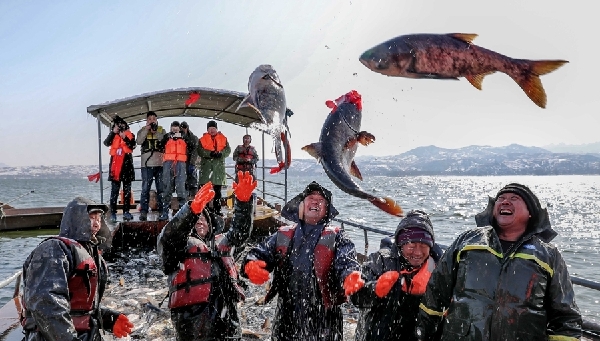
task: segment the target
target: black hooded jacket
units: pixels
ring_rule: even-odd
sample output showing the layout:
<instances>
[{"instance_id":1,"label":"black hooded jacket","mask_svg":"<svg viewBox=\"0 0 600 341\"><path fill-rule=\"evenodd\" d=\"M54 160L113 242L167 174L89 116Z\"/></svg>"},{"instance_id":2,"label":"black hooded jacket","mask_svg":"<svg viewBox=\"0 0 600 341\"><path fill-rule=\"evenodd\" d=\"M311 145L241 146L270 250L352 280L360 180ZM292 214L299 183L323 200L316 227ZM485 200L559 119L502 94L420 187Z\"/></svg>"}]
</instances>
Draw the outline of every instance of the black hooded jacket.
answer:
<instances>
[{"instance_id":1,"label":"black hooded jacket","mask_svg":"<svg viewBox=\"0 0 600 341\"><path fill-rule=\"evenodd\" d=\"M507 252L503 251L497 232L493 226L494 222L492 213L495 200L490 198L487 209L475 217L479 227L462 233L443 255L432 275L420 307L418 329L421 340L431 340L436 328L442 328L441 317L445 316L441 340L503 340L578 340L581 336L581 316L576 305L572 284L564 261L559 251L550 241L557 235L551 228L547 211L538 207L539 213L523 235Z\"/></svg>"},{"instance_id":2,"label":"black hooded jacket","mask_svg":"<svg viewBox=\"0 0 600 341\"><path fill-rule=\"evenodd\" d=\"M413 274L405 275L399 278L385 297L379 298L375 293L375 286L380 276L389 271L410 271L414 269L407 260L401 255L401 251L395 241L398 235L408 228L418 227L428 232L433 238L434 232L431 224L405 224L401 222L392 237L382 239L380 250L369 255L369 259L362 265L362 275L366 282L364 287L351 297L351 302L360 309L360 316L356 331L356 341L365 341L408 340L416 340L415 330L416 326L416 320L422 295L412 295L403 291L401 282L403 277L409 287ZM439 249L438 244L431 248L430 255L433 260L437 260L441 254L436 253ZM406 219L411 220L408 214Z\"/></svg>"},{"instance_id":3,"label":"black hooded jacket","mask_svg":"<svg viewBox=\"0 0 600 341\"><path fill-rule=\"evenodd\" d=\"M108 208L104 205L98 205L86 198L76 198L68 204L64 211L61 223L59 236L71 239L80 243L93 258L97 268L98 283L97 296L94 303L95 309L91 312L93 328L89 332L77 333L72 321L70 307L70 299L74 293L69 291L68 282L71 277L75 275L74 256L70 247L61 240L54 238L48 238L35 248L28 257L23 266L24 293L23 298L27 317L24 329L26 340L46 340L50 341L67 340L101 340L99 327L110 332L119 313L111 310L99 307L106 285L108 274L108 269L102 257L98 252L98 248L108 248L111 240L111 233L103 219L100 230L94 238L91 234L91 223L87 210L92 206L101 208L106 212ZM84 286L80 290L87 290Z\"/></svg>"}]
</instances>

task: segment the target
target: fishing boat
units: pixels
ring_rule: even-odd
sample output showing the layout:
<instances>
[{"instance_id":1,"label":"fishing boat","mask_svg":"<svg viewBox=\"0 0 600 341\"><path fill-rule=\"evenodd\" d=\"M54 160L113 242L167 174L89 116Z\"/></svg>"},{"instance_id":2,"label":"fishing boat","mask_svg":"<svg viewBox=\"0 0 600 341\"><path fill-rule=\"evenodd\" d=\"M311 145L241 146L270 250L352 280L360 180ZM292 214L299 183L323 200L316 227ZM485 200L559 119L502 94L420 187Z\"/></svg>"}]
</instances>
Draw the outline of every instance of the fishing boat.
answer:
<instances>
[{"instance_id":1,"label":"fishing boat","mask_svg":"<svg viewBox=\"0 0 600 341\"><path fill-rule=\"evenodd\" d=\"M0 231L24 230L46 228L59 228L63 213L64 207L50 207L22 208L6 207L1 205L0 214Z\"/></svg>"}]
</instances>

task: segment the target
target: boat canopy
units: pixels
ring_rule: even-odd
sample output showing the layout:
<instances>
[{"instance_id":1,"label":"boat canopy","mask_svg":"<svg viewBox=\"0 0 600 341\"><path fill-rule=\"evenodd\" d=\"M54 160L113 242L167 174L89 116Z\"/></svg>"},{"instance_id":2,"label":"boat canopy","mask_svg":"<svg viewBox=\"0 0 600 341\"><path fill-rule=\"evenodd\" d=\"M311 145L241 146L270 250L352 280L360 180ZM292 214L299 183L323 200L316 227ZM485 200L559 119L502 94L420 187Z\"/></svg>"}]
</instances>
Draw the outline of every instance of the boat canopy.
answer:
<instances>
[{"instance_id":1,"label":"boat canopy","mask_svg":"<svg viewBox=\"0 0 600 341\"><path fill-rule=\"evenodd\" d=\"M221 121L244 127L249 127L254 123L262 123L261 118L258 112L249 107L244 107L236 112L237 108L247 93L201 87L171 89L146 93L135 96L89 106L86 111L109 128L117 115L123 119L129 124L145 121L147 111L154 111L159 118L168 117L197 117ZM198 93L200 96L197 100L193 101ZM194 102L186 105L190 100Z\"/></svg>"}]
</instances>

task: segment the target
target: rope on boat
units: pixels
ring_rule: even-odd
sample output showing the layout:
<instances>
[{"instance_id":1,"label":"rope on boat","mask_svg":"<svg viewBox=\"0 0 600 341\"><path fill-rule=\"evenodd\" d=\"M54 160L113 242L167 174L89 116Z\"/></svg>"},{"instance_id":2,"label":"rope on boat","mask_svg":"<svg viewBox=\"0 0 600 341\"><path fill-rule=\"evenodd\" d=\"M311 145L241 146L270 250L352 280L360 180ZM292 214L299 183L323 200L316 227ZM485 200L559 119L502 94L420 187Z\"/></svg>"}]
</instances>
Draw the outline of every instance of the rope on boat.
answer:
<instances>
[{"instance_id":1,"label":"rope on boat","mask_svg":"<svg viewBox=\"0 0 600 341\"><path fill-rule=\"evenodd\" d=\"M19 277L22 273L22 270L17 271L17 272L7 279L1 282L0 283L0 288L6 287L9 284L14 280Z\"/></svg>"}]
</instances>

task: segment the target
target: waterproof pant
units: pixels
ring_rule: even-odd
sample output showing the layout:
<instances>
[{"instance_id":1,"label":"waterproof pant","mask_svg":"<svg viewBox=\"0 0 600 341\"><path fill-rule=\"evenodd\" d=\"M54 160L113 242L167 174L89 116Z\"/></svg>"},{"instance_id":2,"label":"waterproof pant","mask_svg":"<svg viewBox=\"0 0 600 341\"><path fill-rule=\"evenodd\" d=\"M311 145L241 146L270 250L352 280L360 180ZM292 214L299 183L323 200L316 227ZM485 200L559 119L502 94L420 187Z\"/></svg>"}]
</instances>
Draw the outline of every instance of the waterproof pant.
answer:
<instances>
[{"instance_id":1,"label":"waterproof pant","mask_svg":"<svg viewBox=\"0 0 600 341\"><path fill-rule=\"evenodd\" d=\"M129 212L129 206L131 199L131 181L117 181L111 180L110 209L111 213L116 213L117 209L117 200L119 195L119 191L122 183L123 183L123 190L124 194L123 203L123 212Z\"/></svg>"},{"instance_id":2,"label":"waterproof pant","mask_svg":"<svg viewBox=\"0 0 600 341\"><path fill-rule=\"evenodd\" d=\"M193 198L196 194L198 190L197 184L198 184L197 172L194 164L187 163L187 174L185 187L187 191L188 195L188 199L193 199Z\"/></svg>"},{"instance_id":3,"label":"waterproof pant","mask_svg":"<svg viewBox=\"0 0 600 341\"><path fill-rule=\"evenodd\" d=\"M176 191L179 205L180 208L186 203L187 197L185 188L186 174L186 162L170 161L164 161L163 166L163 209L162 213L167 214L169 209L173 192Z\"/></svg>"},{"instance_id":4,"label":"waterproof pant","mask_svg":"<svg viewBox=\"0 0 600 341\"><path fill-rule=\"evenodd\" d=\"M186 307L171 309L171 317L176 334L176 341L205 341L228 340L241 340L241 328L236 306L233 302L228 302L227 307L223 307L222 299L218 299L218 302L205 303Z\"/></svg>"},{"instance_id":5,"label":"waterproof pant","mask_svg":"<svg viewBox=\"0 0 600 341\"><path fill-rule=\"evenodd\" d=\"M142 185L142 190L140 199L141 209L141 213L148 213L149 209L149 204L150 190L154 180L157 193L158 208L158 212L163 212L163 168L162 166L158 166L154 167L141 167Z\"/></svg>"}]
</instances>

